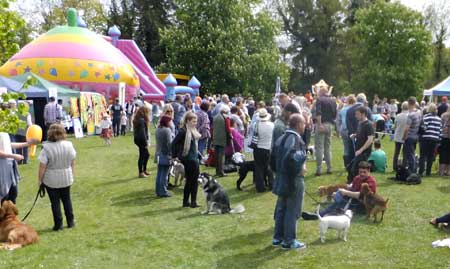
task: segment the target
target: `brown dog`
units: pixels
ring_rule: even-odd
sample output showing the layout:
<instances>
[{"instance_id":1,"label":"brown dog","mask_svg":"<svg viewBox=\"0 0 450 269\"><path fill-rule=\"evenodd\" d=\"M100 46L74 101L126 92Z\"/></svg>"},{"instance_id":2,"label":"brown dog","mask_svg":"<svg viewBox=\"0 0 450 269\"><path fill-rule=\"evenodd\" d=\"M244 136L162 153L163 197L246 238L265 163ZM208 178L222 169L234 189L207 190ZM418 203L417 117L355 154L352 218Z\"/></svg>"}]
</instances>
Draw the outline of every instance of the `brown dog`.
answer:
<instances>
[{"instance_id":1,"label":"brown dog","mask_svg":"<svg viewBox=\"0 0 450 269\"><path fill-rule=\"evenodd\" d=\"M5 249L12 250L31 244L36 243L39 239L37 232L31 227L25 224L21 223L17 217L18 213L17 207L10 201L4 201L0 209L0 242L6 242L0 244L0 249Z\"/></svg>"},{"instance_id":2,"label":"brown dog","mask_svg":"<svg viewBox=\"0 0 450 269\"><path fill-rule=\"evenodd\" d=\"M348 188L347 184L336 184L334 185L320 186L318 189L319 195L320 197L327 196L327 200L328 202L332 200L332 196L334 192L341 188L346 189Z\"/></svg>"},{"instance_id":3,"label":"brown dog","mask_svg":"<svg viewBox=\"0 0 450 269\"><path fill-rule=\"evenodd\" d=\"M390 199L385 199L379 195L374 193L370 190L369 186L366 182L361 185L360 199L363 203L365 206L368 220L372 214L374 217L374 223L377 222L377 216L380 211L382 214L380 221L380 223L383 219L385 210L387 209L387 204L389 200Z\"/></svg>"}]
</instances>

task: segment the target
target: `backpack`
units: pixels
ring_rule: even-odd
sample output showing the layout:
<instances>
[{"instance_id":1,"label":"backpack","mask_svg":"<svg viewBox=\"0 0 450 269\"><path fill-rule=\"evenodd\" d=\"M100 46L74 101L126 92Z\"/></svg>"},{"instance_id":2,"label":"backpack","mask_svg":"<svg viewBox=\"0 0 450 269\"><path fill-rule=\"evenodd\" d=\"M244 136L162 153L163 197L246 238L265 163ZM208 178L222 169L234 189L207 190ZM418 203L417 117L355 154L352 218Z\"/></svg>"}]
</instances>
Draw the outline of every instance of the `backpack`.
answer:
<instances>
[{"instance_id":1,"label":"backpack","mask_svg":"<svg viewBox=\"0 0 450 269\"><path fill-rule=\"evenodd\" d=\"M271 152L270 161L270 167L272 171L277 172L277 159L282 158L281 162L284 162L285 167L289 174L294 175L298 175L302 168L303 164L306 159L306 155L304 151L303 154L297 152L301 149L301 145L304 144L300 137L294 134L287 132L282 137L278 138ZM290 135L294 135L295 142L294 143L294 147L289 150L285 156L282 156L282 152L285 142Z\"/></svg>"}]
</instances>

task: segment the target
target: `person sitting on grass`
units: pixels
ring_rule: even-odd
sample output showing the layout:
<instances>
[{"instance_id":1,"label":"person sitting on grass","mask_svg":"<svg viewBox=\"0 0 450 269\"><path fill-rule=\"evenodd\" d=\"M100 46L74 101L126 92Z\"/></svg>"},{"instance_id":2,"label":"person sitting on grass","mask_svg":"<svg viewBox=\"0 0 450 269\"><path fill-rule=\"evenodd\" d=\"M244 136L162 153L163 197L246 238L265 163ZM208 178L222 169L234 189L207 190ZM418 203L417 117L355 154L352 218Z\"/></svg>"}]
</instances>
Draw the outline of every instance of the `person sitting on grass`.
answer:
<instances>
[{"instance_id":1,"label":"person sitting on grass","mask_svg":"<svg viewBox=\"0 0 450 269\"><path fill-rule=\"evenodd\" d=\"M387 165L387 161L386 154L381 148L381 141L377 139L374 143L374 147L375 149L371 154L368 159L368 160L372 167L371 168L371 172L378 172L385 173L385 172Z\"/></svg>"},{"instance_id":2,"label":"person sitting on grass","mask_svg":"<svg viewBox=\"0 0 450 269\"><path fill-rule=\"evenodd\" d=\"M357 213L361 213L365 212L365 208L363 204L359 201L360 195L361 185L366 182L373 193L376 193L377 185L376 179L370 174L370 164L365 161L361 161L358 165L358 175L353 178L352 184L348 185L346 189L341 188L336 192L334 194L334 203L329 206L323 210L319 213L321 217L328 215L338 214L342 214L346 209L351 209ZM315 213L302 212L302 218L306 220L315 220L319 218Z\"/></svg>"},{"instance_id":3,"label":"person sitting on grass","mask_svg":"<svg viewBox=\"0 0 450 269\"><path fill-rule=\"evenodd\" d=\"M448 214L447 214L437 218L433 218L430 222L430 224L435 225L433 226L438 227L442 222L443 227L447 227L446 228L450 227L450 213Z\"/></svg>"}]
</instances>

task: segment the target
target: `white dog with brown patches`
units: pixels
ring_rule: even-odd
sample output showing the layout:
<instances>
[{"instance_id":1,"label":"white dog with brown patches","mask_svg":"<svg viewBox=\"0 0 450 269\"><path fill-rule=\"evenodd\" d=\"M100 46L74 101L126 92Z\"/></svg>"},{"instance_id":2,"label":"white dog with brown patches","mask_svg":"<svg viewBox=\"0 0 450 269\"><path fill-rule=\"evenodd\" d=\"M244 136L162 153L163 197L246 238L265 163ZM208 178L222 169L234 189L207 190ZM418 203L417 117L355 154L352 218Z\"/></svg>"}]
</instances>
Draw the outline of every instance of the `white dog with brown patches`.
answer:
<instances>
[{"instance_id":1,"label":"white dog with brown patches","mask_svg":"<svg viewBox=\"0 0 450 269\"><path fill-rule=\"evenodd\" d=\"M319 225L320 231L320 239L322 243L325 243L325 234L329 228L334 229L338 231L338 238L343 238L344 241L347 241L347 235L350 228L352 216L352 210L346 210L344 215L328 216L321 217L319 213L320 204L317 209L317 215L320 221Z\"/></svg>"}]
</instances>

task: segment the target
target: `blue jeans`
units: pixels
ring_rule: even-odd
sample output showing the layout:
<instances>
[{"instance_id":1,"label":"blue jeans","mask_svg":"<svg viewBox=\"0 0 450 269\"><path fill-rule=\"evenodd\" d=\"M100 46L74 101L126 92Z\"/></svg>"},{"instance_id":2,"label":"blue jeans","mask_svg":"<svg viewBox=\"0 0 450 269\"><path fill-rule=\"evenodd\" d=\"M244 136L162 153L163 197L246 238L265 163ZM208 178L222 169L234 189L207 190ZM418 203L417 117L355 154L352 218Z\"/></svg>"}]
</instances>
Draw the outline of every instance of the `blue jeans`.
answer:
<instances>
[{"instance_id":1,"label":"blue jeans","mask_svg":"<svg viewBox=\"0 0 450 269\"><path fill-rule=\"evenodd\" d=\"M301 176L299 176L294 179L298 182L296 191L292 195L288 197L278 196L274 214L275 226L273 239L283 240L285 244L289 244L293 242L296 238L297 228L297 220L301 215L304 192L304 178Z\"/></svg>"},{"instance_id":2,"label":"blue jeans","mask_svg":"<svg viewBox=\"0 0 450 269\"><path fill-rule=\"evenodd\" d=\"M404 143L403 146L403 163L407 165L408 166L408 170L412 173L417 173L417 168L415 154L417 139L409 138L407 138Z\"/></svg>"},{"instance_id":3,"label":"blue jeans","mask_svg":"<svg viewBox=\"0 0 450 269\"><path fill-rule=\"evenodd\" d=\"M334 203L329 206L323 210L319 213L321 217L322 217L328 214L334 214L339 213L338 210L343 210L347 204L349 200L349 198L348 197L344 197L339 191L337 191L334 199L335 199ZM352 199L348 208L354 211L354 213L360 212L364 212L365 209L358 199Z\"/></svg>"},{"instance_id":4,"label":"blue jeans","mask_svg":"<svg viewBox=\"0 0 450 269\"><path fill-rule=\"evenodd\" d=\"M206 147L208 140L208 138L202 138L204 139L199 139L198 144L198 149L199 153L203 156L204 155L204 151Z\"/></svg>"},{"instance_id":5,"label":"blue jeans","mask_svg":"<svg viewBox=\"0 0 450 269\"><path fill-rule=\"evenodd\" d=\"M155 191L157 196L163 196L168 194L167 187L168 182L169 166L165 165L158 165L157 170Z\"/></svg>"}]
</instances>

